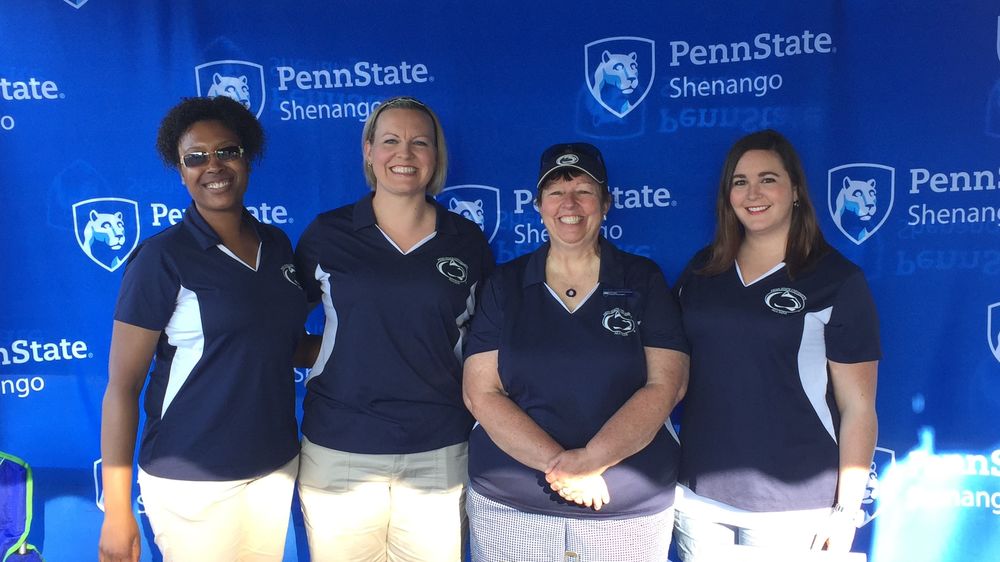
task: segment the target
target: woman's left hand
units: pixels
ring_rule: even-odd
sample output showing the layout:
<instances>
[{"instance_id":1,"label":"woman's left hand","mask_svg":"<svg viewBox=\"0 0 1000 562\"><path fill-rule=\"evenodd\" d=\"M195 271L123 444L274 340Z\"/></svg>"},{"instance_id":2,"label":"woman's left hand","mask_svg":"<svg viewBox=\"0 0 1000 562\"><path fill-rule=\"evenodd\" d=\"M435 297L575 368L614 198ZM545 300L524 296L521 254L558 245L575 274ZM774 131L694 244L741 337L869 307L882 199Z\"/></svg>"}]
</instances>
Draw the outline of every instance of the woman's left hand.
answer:
<instances>
[{"instance_id":1,"label":"woman's left hand","mask_svg":"<svg viewBox=\"0 0 1000 562\"><path fill-rule=\"evenodd\" d=\"M843 511L833 511L818 530L812 545L812 550L825 550L839 552L849 552L852 546L857 527L851 514Z\"/></svg>"}]
</instances>

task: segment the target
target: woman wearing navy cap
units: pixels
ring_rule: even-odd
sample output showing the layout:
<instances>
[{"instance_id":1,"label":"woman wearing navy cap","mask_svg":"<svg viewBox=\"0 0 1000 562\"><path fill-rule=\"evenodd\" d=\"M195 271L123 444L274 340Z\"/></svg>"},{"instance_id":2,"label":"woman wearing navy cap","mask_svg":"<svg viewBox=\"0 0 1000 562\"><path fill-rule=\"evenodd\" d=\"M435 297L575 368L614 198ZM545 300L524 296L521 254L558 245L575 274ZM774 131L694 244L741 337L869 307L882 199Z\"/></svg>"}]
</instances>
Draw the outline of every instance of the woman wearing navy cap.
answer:
<instances>
[{"instance_id":1,"label":"woman wearing navy cap","mask_svg":"<svg viewBox=\"0 0 1000 562\"><path fill-rule=\"evenodd\" d=\"M501 266L485 286L466 348L464 392L467 405L479 423L470 437L468 506L473 560L560 560L571 551L586 561L666 561L670 540L678 444L666 420L687 386L687 350L677 309L662 273L653 261L620 251L600 235L601 222L611 203L601 152L587 143L553 145L542 155L536 202L551 241L536 251Z\"/></svg>"},{"instance_id":2,"label":"woman wearing navy cap","mask_svg":"<svg viewBox=\"0 0 1000 562\"><path fill-rule=\"evenodd\" d=\"M244 207L251 166L262 154L265 134L256 118L240 103L223 96L186 99L169 111L159 127L157 146L164 162L177 170L193 201L181 222L142 242L127 262L115 312L101 430L105 514L98 551L101 562L136 561L139 557L139 533L132 507L133 455L137 429L139 393L148 379L145 395L146 419L139 452L139 481L145 511L165 561L282 560L291 499L298 462L298 442L292 362L306 316L306 300L295 274L290 240L278 228L258 222Z\"/></svg>"},{"instance_id":3,"label":"woman wearing navy cap","mask_svg":"<svg viewBox=\"0 0 1000 562\"><path fill-rule=\"evenodd\" d=\"M800 159L786 137L767 129L738 139L727 155L717 196L715 241L693 258L676 286L691 349L691 378L681 425L682 448L677 509L676 540L682 560L719 559L733 545L769 546L787 550L849 550L855 533L854 515L862 502L876 439L875 388L880 347L876 311L862 271L826 243L819 229Z\"/></svg>"},{"instance_id":4,"label":"woman wearing navy cap","mask_svg":"<svg viewBox=\"0 0 1000 562\"><path fill-rule=\"evenodd\" d=\"M481 281L493 269L493 258L482 230L474 223L442 207L431 198L443 188L447 169L447 151L440 121L429 107L411 97L390 98L371 113L361 134L365 176L372 190L357 202L319 215L302 235L295 254L310 302L322 302L326 319L321 350L308 380L304 411L299 490L312 560L439 562L460 561L465 515L462 502L467 478L467 440L473 421L461 400L461 347Z\"/></svg>"}]
</instances>

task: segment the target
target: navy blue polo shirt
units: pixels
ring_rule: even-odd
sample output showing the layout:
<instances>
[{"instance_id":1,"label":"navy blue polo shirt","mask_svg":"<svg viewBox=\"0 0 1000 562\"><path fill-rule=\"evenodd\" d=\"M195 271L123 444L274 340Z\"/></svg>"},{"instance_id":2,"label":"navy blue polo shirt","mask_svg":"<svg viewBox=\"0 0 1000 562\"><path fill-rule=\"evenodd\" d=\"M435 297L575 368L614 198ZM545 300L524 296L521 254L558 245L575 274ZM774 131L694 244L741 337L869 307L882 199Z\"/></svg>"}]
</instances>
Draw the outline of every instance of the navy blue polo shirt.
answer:
<instances>
[{"instance_id":1,"label":"navy blue polo shirt","mask_svg":"<svg viewBox=\"0 0 1000 562\"><path fill-rule=\"evenodd\" d=\"M681 425L682 456L679 481L701 496L749 511L781 511L828 507L834 504L839 470L838 434L840 421L826 362L855 363L880 359L879 331L875 306L861 270L832 248L814 267L790 279L783 265L745 287L735 266L720 275L705 276L692 273L705 262L705 251L694 258L677 285L686 332L691 346L691 372Z\"/></svg>"},{"instance_id":2,"label":"navy blue polo shirt","mask_svg":"<svg viewBox=\"0 0 1000 562\"><path fill-rule=\"evenodd\" d=\"M545 284L545 264L549 245L501 266L485 286L466 349L466 356L497 349L500 379L510 399L565 449L582 448L647 380L645 346L687 351L678 310L660 269L651 260L620 251L607 241L600 239L601 258L598 288L571 314ZM544 474L520 463L500 449L481 426L476 426L470 437L469 468L471 487L486 497L525 512L576 518L612 519L650 515L671 507L677 472L678 444L667 427L662 428L647 447L603 473L612 501L599 511L565 502L546 485Z\"/></svg>"},{"instance_id":3,"label":"navy blue polo shirt","mask_svg":"<svg viewBox=\"0 0 1000 562\"><path fill-rule=\"evenodd\" d=\"M254 228L261 243L256 271L222 249L221 240L192 204L179 224L170 227L140 244L126 265L114 317L118 321L161 332L145 396L146 420L140 444L139 465L150 475L173 479L211 481L245 479L268 473L291 460L298 452L292 355L300 337L307 310L305 296L296 279L290 242L280 229L260 223L244 210L243 220Z\"/></svg>"},{"instance_id":4,"label":"navy blue polo shirt","mask_svg":"<svg viewBox=\"0 0 1000 562\"><path fill-rule=\"evenodd\" d=\"M493 257L481 229L476 224L445 209L429 198L437 209L436 233L404 254L377 226L370 194L356 203L319 215L302 235L296 250L296 263L310 302L322 301L326 320L320 354L310 374L304 404L303 433L311 442L332 449L363 454L403 454L432 450L466 441L473 421L463 402L461 390L461 347L481 280L493 270Z\"/></svg>"}]
</instances>

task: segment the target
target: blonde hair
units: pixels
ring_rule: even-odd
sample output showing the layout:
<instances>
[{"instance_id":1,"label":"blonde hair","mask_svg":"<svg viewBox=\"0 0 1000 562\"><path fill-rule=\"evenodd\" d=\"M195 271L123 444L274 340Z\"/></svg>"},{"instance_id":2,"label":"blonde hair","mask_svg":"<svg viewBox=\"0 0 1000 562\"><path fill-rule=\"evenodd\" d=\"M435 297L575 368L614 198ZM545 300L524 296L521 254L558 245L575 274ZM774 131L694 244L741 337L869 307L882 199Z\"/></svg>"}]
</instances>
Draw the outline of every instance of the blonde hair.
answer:
<instances>
[{"instance_id":1,"label":"blonde hair","mask_svg":"<svg viewBox=\"0 0 1000 562\"><path fill-rule=\"evenodd\" d=\"M374 137L377 120L386 109L405 109L423 112L431 119L434 128L436 155L435 170L426 188L427 193L432 196L440 193L446 180L448 160L447 149L443 129L437 116L429 107L415 98L404 96L398 96L384 101L370 114L365 123L362 133L362 151L364 174L367 184L374 190L376 186L376 178L372 169L369 165L365 153L365 145L374 142Z\"/></svg>"}]
</instances>

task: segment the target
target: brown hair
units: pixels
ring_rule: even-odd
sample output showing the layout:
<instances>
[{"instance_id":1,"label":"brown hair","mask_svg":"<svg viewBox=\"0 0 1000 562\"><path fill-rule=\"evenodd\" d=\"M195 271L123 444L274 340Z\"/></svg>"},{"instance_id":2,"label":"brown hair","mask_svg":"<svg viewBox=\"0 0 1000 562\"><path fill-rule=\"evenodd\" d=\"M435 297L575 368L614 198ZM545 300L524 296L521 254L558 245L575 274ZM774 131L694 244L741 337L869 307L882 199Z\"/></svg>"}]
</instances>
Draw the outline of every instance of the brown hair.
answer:
<instances>
[{"instance_id":1,"label":"brown hair","mask_svg":"<svg viewBox=\"0 0 1000 562\"><path fill-rule=\"evenodd\" d=\"M716 202L716 229L707 262L696 272L705 275L716 275L726 271L732 266L744 237L744 229L730 203L733 177L737 163L746 152L753 150L767 150L777 155L788 173L793 191L798 197L796 204L793 208L784 259L789 276L793 277L799 272L811 266L830 249L820 230L814 208L809 197L809 191L801 161L793 146L783 135L771 128L746 135L735 142L728 153L722 170Z\"/></svg>"}]
</instances>

